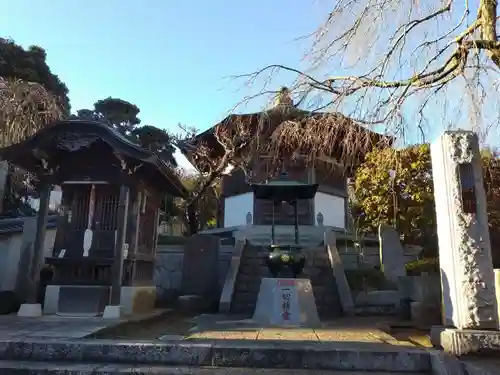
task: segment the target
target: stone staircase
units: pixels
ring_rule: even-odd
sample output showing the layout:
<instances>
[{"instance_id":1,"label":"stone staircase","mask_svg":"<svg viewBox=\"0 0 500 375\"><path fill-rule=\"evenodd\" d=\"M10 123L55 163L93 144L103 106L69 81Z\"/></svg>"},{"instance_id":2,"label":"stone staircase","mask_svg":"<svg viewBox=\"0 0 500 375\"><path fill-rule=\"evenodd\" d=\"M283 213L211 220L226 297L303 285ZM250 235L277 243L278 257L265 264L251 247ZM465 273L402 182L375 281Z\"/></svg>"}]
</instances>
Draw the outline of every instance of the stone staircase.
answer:
<instances>
[{"instance_id":1,"label":"stone staircase","mask_svg":"<svg viewBox=\"0 0 500 375\"><path fill-rule=\"evenodd\" d=\"M360 343L314 344L298 341L236 340L173 340L169 341L157 340L149 342L129 342L110 340L81 339L77 340L24 340L6 341L0 339L0 371L1 375L68 374L90 375L103 374L158 374L177 375L200 374L204 375L227 374L242 375L246 374L277 375L293 374L304 375L404 375L443 374L464 375L455 368L450 372L439 353L432 353L427 350L404 348L382 344L367 346Z\"/></svg>"},{"instance_id":2,"label":"stone staircase","mask_svg":"<svg viewBox=\"0 0 500 375\"><path fill-rule=\"evenodd\" d=\"M230 310L231 313L248 316L252 315L256 305L261 279L264 277L269 277L269 273L266 262L268 251L265 247L253 243L249 240L243 250L241 257L239 270L236 280ZM303 274L303 277L310 279L312 284L319 315L323 319L334 318L342 315L341 305L332 271L326 250L323 246L317 247L307 248L303 250L307 259Z\"/></svg>"}]
</instances>

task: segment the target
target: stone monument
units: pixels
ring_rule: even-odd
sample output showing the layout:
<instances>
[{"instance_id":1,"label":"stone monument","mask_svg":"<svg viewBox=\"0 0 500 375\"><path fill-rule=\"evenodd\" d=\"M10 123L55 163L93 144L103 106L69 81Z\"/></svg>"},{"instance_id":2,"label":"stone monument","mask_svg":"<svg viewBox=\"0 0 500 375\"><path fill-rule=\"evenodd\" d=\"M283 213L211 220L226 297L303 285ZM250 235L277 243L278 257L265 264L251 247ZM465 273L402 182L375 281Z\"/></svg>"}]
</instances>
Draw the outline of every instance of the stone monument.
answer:
<instances>
[{"instance_id":1,"label":"stone monument","mask_svg":"<svg viewBox=\"0 0 500 375\"><path fill-rule=\"evenodd\" d=\"M271 200L275 204L287 202L293 205L295 217L294 226L294 246L276 243L274 219L274 209L272 213L272 228L270 251L268 256L267 263L272 278L262 278L256 306L252 321L262 326L293 326L312 327L320 325L316 304L311 283L309 279L296 278L301 274L305 264L305 256L301 251L298 221L298 201L302 199L313 199L318 188L318 184L305 184L295 181L291 181L286 178L286 174L282 174L279 180L258 184L252 184L252 188L257 199ZM286 272L293 274L293 278L283 278Z\"/></svg>"},{"instance_id":2,"label":"stone monument","mask_svg":"<svg viewBox=\"0 0 500 375\"><path fill-rule=\"evenodd\" d=\"M281 326L314 327L319 326L320 322L310 280L306 279L276 278L263 278L261 284L255 311L253 317L253 321L263 326Z\"/></svg>"},{"instance_id":3,"label":"stone monument","mask_svg":"<svg viewBox=\"0 0 500 375\"><path fill-rule=\"evenodd\" d=\"M433 177L436 211L443 300L444 327L434 327L431 336L433 343L454 354L459 355L482 349L500 349L500 332L491 330L497 330L497 304L495 294L494 277L487 218L486 197L483 183L482 168L478 138L474 132L466 131L446 131L431 146Z\"/></svg>"},{"instance_id":4,"label":"stone monument","mask_svg":"<svg viewBox=\"0 0 500 375\"><path fill-rule=\"evenodd\" d=\"M399 277L406 276L404 249L401 243L399 233L392 227L384 224L380 224L378 229L380 248L380 262L383 267L384 275L386 279L395 283L398 281Z\"/></svg>"}]
</instances>

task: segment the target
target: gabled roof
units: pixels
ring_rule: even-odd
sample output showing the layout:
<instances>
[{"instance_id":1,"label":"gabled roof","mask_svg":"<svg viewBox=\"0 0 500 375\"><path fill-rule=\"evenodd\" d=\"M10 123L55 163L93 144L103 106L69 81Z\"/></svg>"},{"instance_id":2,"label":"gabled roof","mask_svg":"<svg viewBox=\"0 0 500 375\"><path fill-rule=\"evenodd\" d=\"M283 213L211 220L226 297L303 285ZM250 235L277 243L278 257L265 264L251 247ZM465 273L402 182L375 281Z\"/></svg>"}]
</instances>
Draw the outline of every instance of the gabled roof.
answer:
<instances>
[{"instance_id":1,"label":"gabled roof","mask_svg":"<svg viewBox=\"0 0 500 375\"><path fill-rule=\"evenodd\" d=\"M89 145L97 140L106 143L114 151L136 161L142 165L139 171L146 166L156 183L160 190L171 195L181 197L187 196L187 191L171 167L166 164L154 153L135 144L107 125L99 122L83 120L63 120L41 130L31 137L19 143L0 149L0 159L6 160L30 172L38 174L43 170L43 159L48 157L56 151L61 141L60 137L69 134L75 139L75 146L73 150L67 150L63 152L71 153ZM78 144L78 140L89 139L89 144Z\"/></svg>"}]
</instances>

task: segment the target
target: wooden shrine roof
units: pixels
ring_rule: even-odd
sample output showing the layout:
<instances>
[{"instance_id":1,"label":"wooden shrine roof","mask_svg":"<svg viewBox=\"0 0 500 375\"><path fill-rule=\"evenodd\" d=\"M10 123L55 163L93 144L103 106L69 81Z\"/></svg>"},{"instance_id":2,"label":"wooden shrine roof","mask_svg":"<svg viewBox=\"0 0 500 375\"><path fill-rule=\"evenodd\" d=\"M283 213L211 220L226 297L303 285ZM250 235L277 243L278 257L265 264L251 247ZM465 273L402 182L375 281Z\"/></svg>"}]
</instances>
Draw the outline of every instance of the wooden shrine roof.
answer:
<instances>
[{"instance_id":1,"label":"wooden shrine roof","mask_svg":"<svg viewBox=\"0 0 500 375\"><path fill-rule=\"evenodd\" d=\"M105 124L93 121L81 120L63 120L41 130L32 136L19 143L0 149L0 159L6 160L32 173L41 174L49 168L57 167L59 163L72 153L89 147L96 142L106 143L114 153L122 156L135 165L134 172L146 177L148 181L152 182L160 193L164 193L179 197L187 197L187 191L171 167L161 160L156 154L133 143L113 129ZM102 160L104 164L110 160Z\"/></svg>"}]
</instances>

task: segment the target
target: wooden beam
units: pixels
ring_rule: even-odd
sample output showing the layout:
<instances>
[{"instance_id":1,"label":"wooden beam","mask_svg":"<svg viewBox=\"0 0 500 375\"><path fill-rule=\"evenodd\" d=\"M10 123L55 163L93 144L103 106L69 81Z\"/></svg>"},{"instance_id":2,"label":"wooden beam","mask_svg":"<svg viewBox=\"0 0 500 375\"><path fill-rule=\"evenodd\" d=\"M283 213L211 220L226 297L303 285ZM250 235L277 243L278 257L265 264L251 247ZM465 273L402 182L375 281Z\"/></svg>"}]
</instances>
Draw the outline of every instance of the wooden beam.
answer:
<instances>
[{"instance_id":1,"label":"wooden beam","mask_svg":"<svg viewBox=\"0 0 500 375\"><path fill-rule=\"evenodd\" d=\"M114 249L114 255L112 273L111 304L113 306L120 306L121 292L123 273L124 251L125 238L128 214L129 198L129 188L125 185L121 185L120 190L118 213L119 222L117 226L115 246Z\"/></svg>"}]
</instances>

